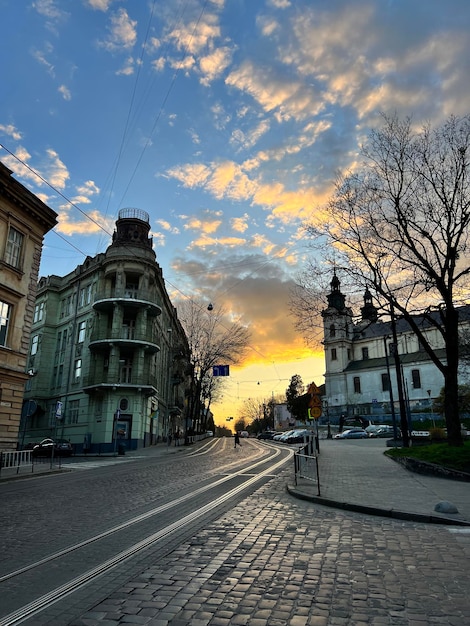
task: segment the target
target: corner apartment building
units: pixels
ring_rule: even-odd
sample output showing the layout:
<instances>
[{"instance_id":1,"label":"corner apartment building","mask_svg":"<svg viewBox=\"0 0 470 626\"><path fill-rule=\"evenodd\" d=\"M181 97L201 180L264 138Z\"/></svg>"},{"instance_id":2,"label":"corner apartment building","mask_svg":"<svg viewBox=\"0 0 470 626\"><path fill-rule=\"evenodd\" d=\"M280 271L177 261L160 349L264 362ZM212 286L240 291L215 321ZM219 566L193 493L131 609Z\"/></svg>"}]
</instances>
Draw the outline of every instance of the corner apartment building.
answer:
<instances>
[{"instance_id":1,"label":"corner apartment building","mask_svg":"<svg viewBox=\"0 0 470 626\"><path fill-rule=\"evenodd\" d=\"M192 426L186 421L185 404L190 381L189 350L186 336L165 288L162 272L153 249L148 213L138 209L122 209L119 213L111 244L104 253L88 258L72 272L62 277L54 275L40 278L34 311L28 367L32 375L25 396L25 404L28 408L25 426L25 443L47 437L69 439L78 452L114 452L119 448L135 449L153 444L177 432L183 435Z\"/></svg>"},{"instance_id":2,"label":"corner apartment building","mask_svg":"<svg viewBox=\"0 0 470 626\"><path fill-rule=\"evenodd\" d=\"M12 176L12 172L0 161L0 451L15 450L17 446L22 411L25 382L29 379L27 372L27 359L37 286L37 282L44 235L56 225L57 214Z\"/></svg>"},{"instance_id":3,"label":"corner apartment building","mask_svg":"<svg viewBox=\"0 0 470 626\"><path fill-rule=\"evenodd\" d=\"M345 296L341 293L339 280L335 274L330 284L331 290L328 296L328 307L322 312L325 359L326 366L324 403L330 417L335 421L343 414L350 417L358 415L366 417L372 421L391 421L391 395L398 416L398 393L395 364L393 356L393 341L391 323L379 321L370 292L365 292L360 322L354 323L352 309L346 305ZM396 321L397 337L397 348L401 365L405 399L412 415L419 419L420 411L428 415L434 399L438 397L444 384L444 377L421 347L418 338L405 321L399 317ZM421 324L430 345L444 357L443 339L435 328L422 320ZM470 328L470 306L464 306L458 309L462 328ZM466 382L462 371L462 384Z\"/></svg>"}]
</instances>

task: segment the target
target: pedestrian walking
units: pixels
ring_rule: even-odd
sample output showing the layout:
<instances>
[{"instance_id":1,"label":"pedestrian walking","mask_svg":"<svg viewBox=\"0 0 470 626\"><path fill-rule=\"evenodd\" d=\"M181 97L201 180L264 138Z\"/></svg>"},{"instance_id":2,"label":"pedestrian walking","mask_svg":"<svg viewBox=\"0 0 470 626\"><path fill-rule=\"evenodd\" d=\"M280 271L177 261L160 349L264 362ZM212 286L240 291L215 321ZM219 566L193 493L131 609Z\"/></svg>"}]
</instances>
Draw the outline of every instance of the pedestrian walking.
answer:
<instances>
[{"instance_id":1,"label":"pedestrian walking","mask_svg":"<svg viewBox=\"0 0 470 626\"><path fill-rule=\"evenodd\" d=\"M241 447L240 438L240 437L238 432L235 433L234 442L234 448L238 447L237 446L237 445Z\"/></svg>"}]
</instances>

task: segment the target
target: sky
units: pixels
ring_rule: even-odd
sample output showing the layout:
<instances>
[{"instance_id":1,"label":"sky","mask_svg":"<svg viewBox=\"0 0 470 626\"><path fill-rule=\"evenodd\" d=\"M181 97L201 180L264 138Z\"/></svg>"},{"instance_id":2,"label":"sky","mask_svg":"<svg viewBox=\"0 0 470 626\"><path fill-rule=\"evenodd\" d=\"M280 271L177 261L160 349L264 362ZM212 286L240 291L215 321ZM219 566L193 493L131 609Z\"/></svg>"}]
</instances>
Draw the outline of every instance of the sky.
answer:
<instances>
[{"instance_id":1,"label":"sky","mask_svg":"<svg viewBox=\"0 0 470 626\"><path fill-rule=\"evenodd\" d=\"M470 5L467 0L124 0L0 0L2 63L0 67L0 159L16 177L59 214L57 227L45 237L40 275L67 274L87 258L107 249L120 208L136 207L149 213L155 252L172 300L189 299L223 308L232 319L249 327L251 336L247 360L230 371L222 402L212 407L218 424L235 415L246 398L265 400L283 393L295 373L306 383L323 384L324 354L312 351L296 331L289 304L291 290L312 252L304 224L321 220L321 208L332 194L335 176L357 165L359 149L371 129L381 124L381 113L411 116L415 123L441 124L449 115L470 113Z\"/></svg>"}]
</instances>

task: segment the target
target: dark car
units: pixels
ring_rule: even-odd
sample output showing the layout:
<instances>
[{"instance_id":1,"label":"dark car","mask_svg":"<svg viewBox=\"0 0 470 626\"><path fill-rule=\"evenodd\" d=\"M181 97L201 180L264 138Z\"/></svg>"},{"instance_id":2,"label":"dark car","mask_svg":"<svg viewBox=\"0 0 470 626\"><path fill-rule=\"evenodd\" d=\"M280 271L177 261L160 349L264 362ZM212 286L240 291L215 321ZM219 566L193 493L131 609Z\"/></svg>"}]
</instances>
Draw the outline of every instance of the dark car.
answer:
<instances>
[{"instance_id":1,"label":"dark car","mask_svg":"<svg viewBox=\"0 0 470 626\"><path fill-rule=\"evenodd\" d=\"M262 440L272 440L273 436L276 434L275 431L267 431L265 432L260 433L257 435L257 439Z\"/></svg>"},{"instance_id":2,"label":"dark car","mask_svg":"<svg viewBox=\"0 0 470 626\"><path fill-rule=\"evenodd\" d=\"M71 456L73 452L73 448L72 444L68 441L64 439L59 439L55 440L48 438L46 438L39 443L33 446L33 456L52 456L52 452L56 456Z\"/></svg>"}]
</instances>

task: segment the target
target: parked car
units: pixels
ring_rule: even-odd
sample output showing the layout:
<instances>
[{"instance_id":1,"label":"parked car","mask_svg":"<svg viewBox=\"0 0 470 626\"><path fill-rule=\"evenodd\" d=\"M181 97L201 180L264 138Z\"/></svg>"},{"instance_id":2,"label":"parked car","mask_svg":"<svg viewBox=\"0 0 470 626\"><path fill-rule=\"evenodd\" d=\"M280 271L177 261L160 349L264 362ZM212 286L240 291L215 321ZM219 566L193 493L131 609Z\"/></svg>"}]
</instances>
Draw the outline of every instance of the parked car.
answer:
<instances>
[{"instance_id":1,"label":"parked car","mask_svg":"<svg viewBox=\"0 0 470 626\"><path fill-rule=\"evenodd\" d=\"M359 428L352 428L354 429L349 429L335 435L334 438L337 439L359 439L363 438L365 439L369 437L365 429Z\"/></svg>"},{"instance_id":2,"label":"parked car","mask_svg":"<svg viewBox=\"0 0 470 626\"><path fill-rule=\"evenodd\" d=\"M286 431L279 433L275 433L277 434L273 436L273 440L276 441L280 441L286 436L295 431L292 430L288 430L290 431Z\"/></svg>"},{"instance_id":3,"label":"parked car","mask_svg":"<svg viewBox=\"0 0 470 626\"><path fill-rule=\"evenodd\" d=\"M47 438L36 444L33 447L33 456L52 456L53 450L55 456L71 456L73 452L73 448L72 444L68 441L64 439L60 439L54 440L50 438Z\"/></svg>"},{"instance_id":4,"label":"parked car","mask_svg":"<svg viewBox=\"0 0 470 626\"><path fill-rule=\"evenodd\" d=\"M262 440L272 440L273 438L276 433L275 431L267 431L265 432L260 433L257 435L257 439Z\"/></svg>"},{"instance_id":5,"label":"parked car","mask_svg":"<svg viewBox=\"0 0 470 626\"><path fill-rule=\"evenodd\" d=\"M379 438L389 438L394 436L394 433L393 426L387 425L383 425L376 431L375 436ZM400 429L397 428L397 437L401 439L401 433Z\"/></svg>"},{"instance_id":6,"label":"parked car","mask_svg":"<svg viewBox=\"0 0 470 626\"><path fill-rule=\"evenodd\" d=\"M284 443L292 444L297 443L303 443L305 438L310 436L313 434L311 430L305 429L300 430L295 431L284 439Z\"/></svg>"},{"instance_id":7,"label":"parked car","mask_svg":"<svg viewBox=\"0 0 470 626\"><path fill-rule=\"evenodd\" d=\"M247 431L243 430L244 431L240 431L240 437L247 438L249 437L249 433Z\"/></svg>"}]
</instances>

